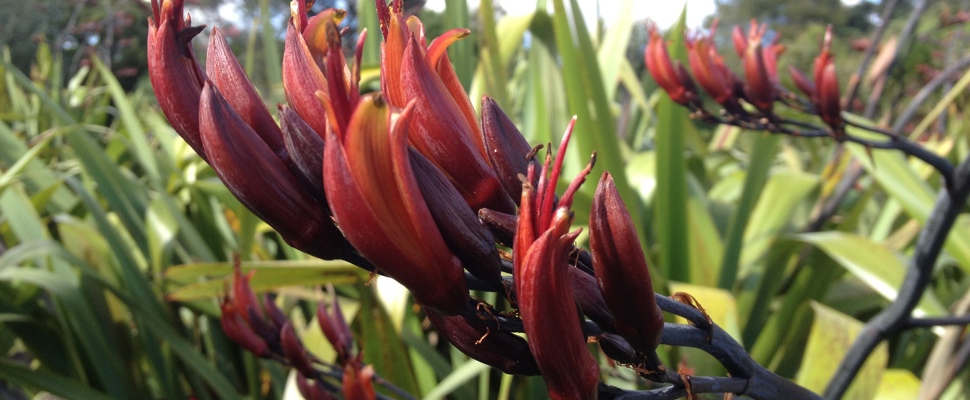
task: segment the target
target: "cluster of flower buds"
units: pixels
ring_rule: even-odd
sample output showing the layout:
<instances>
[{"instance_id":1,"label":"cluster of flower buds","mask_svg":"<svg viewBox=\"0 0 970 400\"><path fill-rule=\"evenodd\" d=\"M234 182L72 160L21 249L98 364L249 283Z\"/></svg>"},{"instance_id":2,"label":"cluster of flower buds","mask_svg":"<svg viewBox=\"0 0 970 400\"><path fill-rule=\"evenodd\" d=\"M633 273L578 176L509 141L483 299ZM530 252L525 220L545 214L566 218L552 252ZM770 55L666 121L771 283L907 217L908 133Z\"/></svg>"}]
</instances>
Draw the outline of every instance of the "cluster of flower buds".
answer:
<instances>
[{"instance_id":1,"label":"cluster of flower buds","mask_svg":"<svg viewBox=\"0 0 970 400\"><path fill-rule=\"evenodd\" d=\"M160 105L177 132L209 163L233 194L295 247L316 257L346 259L406 285L438 331L466 354L510 374L543 375L553 398L591 398L597 395L599 376L598 364L587 348L587 336L595 336L605 353L625 364L658 367L655 354L663 324L634 225L608 174L604 174L596 194L590 225L592 253L577 248L574 243L579 231L570 231L572 199L593 166L592 162L559 198L555 192L565 152L575 121L570 123L554 163L550 151L541 165L534 150L500 107L488 97L482 99L481 118L477 116L444 50L470 31L455 28L427 44L420 19L404 16L402 1L376 0L382 35L381 93L359 94L363 31L351 65L341 50L339 23L345 12L331 9L308 18L306 1L293 0L286 38L282 72L288 106L278 106L279 125L262 103L217 28L211 36L204 70L195 59L189 40L202 30L182 17L182 0L155 1L149 39L150 74ZM233 300L224 302L224 327L234 340L260 356L280 354L305 376L312 373L312 365L282 316L269 305L259 306L252 295L234 289ZM325 334L336 347L347 385L360 385L372 373L354 362L342 317L323 314L319 318ZM520 330L480 311L492 306L469 299L468 282L504 290ZM512 256L501 256L495 243L512 247ZM502 272L513 272L514 284L508 284ZM271 318L266 322L260 312L264 307ZM527 340L514 333L524 329Z\"/></svg>"},{"instance_id":2,"label":"cluster of flower buds","mask_svg":"<svg viewBox=\"0 0 970 400\"><path fill-rule=\"evenodd\" d=\"M320 303L317 309L317 317L321 329L338 354L337 362L342 370L342 379L339 388L333 383L323 378L325 374L319 367L336 370L337 366L327 365L310 354L299 339L292 324L277 306L274 298L268 294L259 299L253 291L250 283L255 271L243 276L238 259L234 266L231 285L221 303L221 325L228 338L259 357L278 360L291 366L298 374L297 387L306 399L331 399L331 392L342 391L346 399L371 399L375 397L373 385L374 373L372 366L363 364L359 353L355 356L353 352L353 338L341 312L335 296L332 304L333 314L327 313L325 305Z\"/></svg>"},{"instance_id":3,"label":"cluster of flower buds","mask_svg":"<svg viewBox=\"0 0 970 400\"><path fill-rule=\"evenodd\" d=\"M780 85L777 68L778 57L786 50L779 42L778 34L769 44L765 40L767 25L752 22L746 34L737 25L732 32L732 39L743 66L743 80L726 66L714 43L715 24L708 35L698 34L688 35L686 42L691 72L680 63L674 64L669 55L664 40L655 27L650 26L650 37L645 54L645 60L649 71L658 85L670 95L671 99L695 112L694 116L713 122L733 124L750 128L786 131L781 120L773 112L774 104L779 101L816 114L829 126L831 136L838 138L843 136L844 128L834 61L830 51L831 27L827 30L819 57L815 60L814 83L794 68L789 69L796 86L808 97L804 107L797 103L797 96ZM694 80L723 109L725 117L720 117L707 111L695 85Z\"/></svg>"}]
</instances>

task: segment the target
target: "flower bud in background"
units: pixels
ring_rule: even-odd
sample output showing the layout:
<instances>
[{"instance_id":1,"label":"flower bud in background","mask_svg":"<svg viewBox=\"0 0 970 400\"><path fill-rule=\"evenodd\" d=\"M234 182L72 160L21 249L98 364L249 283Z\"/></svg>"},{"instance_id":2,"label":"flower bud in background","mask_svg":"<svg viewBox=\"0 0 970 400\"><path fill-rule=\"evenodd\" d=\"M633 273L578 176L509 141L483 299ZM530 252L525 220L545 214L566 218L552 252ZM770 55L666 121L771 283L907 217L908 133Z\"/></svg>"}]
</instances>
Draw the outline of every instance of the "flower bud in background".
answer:
<instances>
[{"instance_id":1,"label":"flower bud in background","mask_svg":"<svg viewBox=\"0 0 970 400\"><path fill-rule=\"evenodd\" d=\"M570 123L558 152L554 166L550 171L548 158L535 188L530 182L535 174L534 168L530 168L529 177L523 183L520 216L515 239L514 256L514 273L518 306L530 347L547 386L550 397L554 399L587 399L596 397L600 369L586 347L586 338L581 328L579 312L570 277L570 254L579 231L568 231L573 215L569 209L574 194L589 172L592 163L573 181L557 205L553 205L555 185L558 180L566 148L575 122L575 117Z\"/></svg>"},{"instance_id":2,"label":"flower bud in background","mask_svg":"<svg viewBox=\"0 0 970 400\"><path fill-rule=\"evenodd\" d=\"M613 314L616 332L626 338L633 347L645 354L652 353L658 346L664 323L662 313L656 302L648 267L632 220L610 174L606 172L602 176L595 192L590 218L590 243L596 280L608 307Z\"/></svg>"},{"instance_id":3,"label":"flower bud in background","mask_svg":"<svg viewBox=\"0 0 970 400\"><path fill-rule=\"evenodd\" d=\"M352 358L352 354L353 336L345 320L336 295L334 295L330 306L331 312L327 312L328 307L322 303L318 303L316 314L318 321L322 331L337 353L337 362L342 365L347 362Z\"/></svg>"},{"instance_id":4,"label":"flower bud in background","mask_svg":"<svg viewBox=\"0 0 970 400\"><path fill-rule=\"evenodd\" d=\"M792 66L789 71L797 87L808 96L815 107L818 115L831 129L837 139L844 137L844 121L841 115L842 111L839 86L833 57L830 51L832 36L832 28L830 24L826 30L819 55L814 62L814 82L809 81L802 73Z\"/></svg>"},{"instance_id":5,"label":"flower bud in background","mask_svg":"<svg viewBox=\"0 0 970 400\"><path fill-rule=\"evenodd\" d=\"M649 72L660 87L665 90L673 101L685 106L699 104L696 95L696 89L689 75L681 64L675 68L667 50L663 37L657 31L656 26L652 25L648 29L650 36L645 54L645 61Z\"/></svg>"},{"instance_id":6,"label":"flower bud in background","mask_svg":"<svg viewBox=\"0 0 970 400\"><path fill-rule=\"evenodd\" d=\"M199 100L206 77L196 58L190 42L192 38L202 31L205 26L191 26L190 18L183 19L184 0L152 0L152 18L149 22L149 30L147 48L147 56L150 78L159 106L174 129L203 159L207 159L200 137L199 128Z\"/></svg>"},{"instance_id":7,"label":"flower bud in background","mask_svg":"<svg viewBox=\"0 0 970 400\"><path fill-rule=\"evenodd\" d=\"M764 114L771 114L773 104L775 100L775 89L766 59L770 58L774 61L774 53L764 49L762 42L766 29L766 25L758 25L753 22L748 34L747 42L742 55L745 79L744 89L745 93L745 99L753 105Z\"/></svg>"},{"instance_id":8,"label":"flower bud in background","mask_svg":"<svg viewBox=\"0 0 970 400\"><path fill-rule=\"evenodd\" d=\"M716 29L716 24L711 27L711 32L709 36L699 35L687 38L686 43L690 65L695 78L700 86L719 104L732 113L744 113L743 109L738 102L739 93L734 90L741 85L736 75L725 66L722 56L717 53L713 36Z\"/></svg>"}]
</instances>

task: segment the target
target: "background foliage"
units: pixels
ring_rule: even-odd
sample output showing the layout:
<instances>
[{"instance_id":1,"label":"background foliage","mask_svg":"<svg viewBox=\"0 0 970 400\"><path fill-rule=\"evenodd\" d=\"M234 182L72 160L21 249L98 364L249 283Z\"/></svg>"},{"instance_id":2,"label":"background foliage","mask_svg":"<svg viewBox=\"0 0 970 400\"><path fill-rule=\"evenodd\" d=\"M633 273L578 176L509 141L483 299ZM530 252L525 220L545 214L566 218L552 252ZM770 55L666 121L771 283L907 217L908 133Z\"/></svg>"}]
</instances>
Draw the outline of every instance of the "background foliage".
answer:
<instances>
[{"instance_id":1,"label":"background foliage","mask_svg":"<svg viewBox=\"0 0 970 400\"><path fill-rule=\"evenodd\" d=\"M334 356L313 320L320 285L334 284L366 356L384 378L423 398L527 398L545 393L541 381L497 374L441 342L411 309L407 296L345 264L315 260L292 250L237 202L159 114L144 76L144 4L136 1L50 1L12 3L0 34L6 44L0 78L0 345L5 356L0 362L1 397L28 398L44 391L67 398L279 398L293 392L280 365L257 359L228 341L218 327L218 305L233 253L257 273L252 284L257 291L273 291L309 347L325 360ZM920 225L926 220L940 181L928 166L891 152L868 152L863 148L694 123L644 73L645 24L626 13L609 25L587 26L575 1L557 0L529 15L504 17L498 5L486 0L474 11L461 1L449 1L442 16L412 4L433 36L449 27L474 27L474 35L450 49L457 73L475 100L487 92L513 117L532 144L556 141L572 114L580 117L564 176L574 176L594 149L599 155L598 171L609 168L638 221L658 292L687 291L697 297L718 324L743 344L760 364L820 392L860 325L894 297ZM879 19L880 5L864 2L838 13L839 4L737 0L717 3L721 28L728 29L753 17L768 22L790 49L782 61L808 71L825 23L836 24L836 56L846 82L862 56L862 40L883 22L901 50L878 59L860 77L862 89L855 113L889 126L928 80L966 56L967 26L958 17L964 3L940 1L925 9L905 1L888 20ZM959 328L911 329L879 348L853 388L852 398L913 397L920 387L939 386L949 399L970 396L970 377L938 373L965 339ZM237 54L270 105L283 98L278 68L286 7L281 2L253 1L244 15L255 22L232 35ZM968 156L966 75L961 69L906 125L925 146L955 161ZM929 317L970 310L970 225L962 214L918 312ZM661 347L664 363L701 374L724 374L717 363L700 352ZM625 388L644 387L630 369L606 368L606 383ZM372 4L364 1L348 21L378 32ZM587 185L576 203L577 221L586 221L593 185ZM364 74L374 87L378 54L369 42ZM682 51L683 26L667 29L672 51ZM911 36L899 36L910 18L918 18ZM199 2L196 13L211 12L216 2ZM127 12L133 24L107 23Z\"/></svg>"}]
</instances>

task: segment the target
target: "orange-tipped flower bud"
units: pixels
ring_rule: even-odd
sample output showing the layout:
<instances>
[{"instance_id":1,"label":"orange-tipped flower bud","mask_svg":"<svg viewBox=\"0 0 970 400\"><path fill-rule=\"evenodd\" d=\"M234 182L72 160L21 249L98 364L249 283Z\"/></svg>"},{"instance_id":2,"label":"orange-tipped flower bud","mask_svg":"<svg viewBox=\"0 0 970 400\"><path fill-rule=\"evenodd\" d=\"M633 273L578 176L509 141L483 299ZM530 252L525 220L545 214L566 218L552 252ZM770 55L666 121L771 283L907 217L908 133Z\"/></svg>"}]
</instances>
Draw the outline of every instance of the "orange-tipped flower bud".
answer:
<instances>
[{"instance_id":1,"label":"orange-tipped flower bud","mask_svg":"<svg viewBox=\"0 0 970 400\"><path fill-rule=\"evenodd\" d=\"M696 100L692 79L687 75L682 66L675 68L667 50L663 37L658 33L656 27L651 24L649 41L645 53L645 61L649 72L658 85L667 92L671 99L679 104L684 105L693 104Z\"/></svg>"},{"instance_id":2,"label":"orange-tipped flower bud","mask_svg":"<svg viewBox=\"0 0 970 400\"><path fill-rule=\"evenodd\" d=\"M616 331L627 339L633 347L644 353L651 352L658 346L663 327L663 315L655 300L650 275L634 224L609 173L603 173L594 196L590 219L590 238L595 276L606 303L613 315Z\"/></svg>"},{"instance_id":3,"label":"orange-tipped flower bud","mask_svg":"<svg viewBox=\"0 0 970 400\"><path fill-rule=\"evenodd\" d=\"M380 270L410 289L419 303L456 315L465 309L468 296L460 261L452 254L435 224L415 177L408 145L413 107L409 106L399 114L392 114L390 107L379 97L372 95L362 98L345 132L340 136L331 130L326 139L324 162L324 186L333 216L342 232L361 254Z\"/></svg>"}]
</instances>

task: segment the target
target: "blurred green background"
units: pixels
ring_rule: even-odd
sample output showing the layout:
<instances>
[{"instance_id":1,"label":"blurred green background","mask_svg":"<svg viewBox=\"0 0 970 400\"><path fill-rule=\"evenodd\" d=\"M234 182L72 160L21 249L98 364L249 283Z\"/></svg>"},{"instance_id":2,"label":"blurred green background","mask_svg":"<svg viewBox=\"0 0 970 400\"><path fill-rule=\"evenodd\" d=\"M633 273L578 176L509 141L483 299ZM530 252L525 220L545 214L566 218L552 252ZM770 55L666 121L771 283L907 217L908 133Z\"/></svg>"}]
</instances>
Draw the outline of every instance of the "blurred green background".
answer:
<instances>
[{"instance_id":1,"label":"blurred green background","mask_svg":"<svg viewBox=\"0 0 970 400\"><path fill-rule=\"evenodd\" d=\"M327 361L335 357L313 318L321 284L335 284L368 362L387 379L421 398L532 398L546 395L540 379L506 376L467 358L431 333L403 294L343 263L317 260L293 250L235 200L210 169L169 126L157 106L147 77L145 49L150 3L121 0L1 0L0 11L0 261L0 398L34 398L46 393L66 398L273 399L297 395L287 371L275 362L257 359L228 340L218 324L218 297L223 293L233 253L242 257L244 269L256 269L254 289L274 292L309 349ZM573 177L594 150L599 154L595 174L610 170L638 223L658 293L689 292L703 304L714 320L746 347L758 363L815 391L821 391L861 324L893 299L920 226L928 217L941 180L929 166L898 154L816 139L799 139L694 122L651 81L643 63L648 21L635 19L633 0L619 1L620 19L590 23L580 14L578 0L539 1L534 13L507 15L501 3L484 0L475 7L449 0L440 13L417 1L405 1L408 12L420 15L430 38L453 27L470 27L474 34L449 48L455 68L475 104L485 92L497 100L533 144L556 142L573 114L579 117L564 176ZM855 112L877 124L891 125L922 85L970 53L967 1L936 1L925 10L905 0L888 19L880 16L884 4L862 1L849 7L835 0L810 1L719 0L717 41L729 65L737 65L728 30L756 17L789 49L781 58L782 84L789 65L810 72L825 24L834 24L834 49L843 87L851 80L878 24L888 24L875 61L861 75ZM910 329L878 348L850 391L849 398L914 398L920 386L939 387L948 399L970 397L970 373L951 380L938 372L961 343L961 328ZM284 101L279 68L289 2L279 0L188 1L190 14L225 29L235 52L269 107ZM933 151L955 162L970 155L966 88L970 74L961 70L920 108L905 131ZM948 241L933 282L917 310L922 316L970 310L970 221L963 214ZM703 375L724 375L724 369L700 351L660 346L665 364ZM378 33L372 2L337 1L335 5L348 8L346 50L350 50L361 26ZM632 370L608 363L602 355L605 382L623 388L649 388ZM371 34L364 54L364 89L378 88L379 35ZM684 24L663 27L673 57L686 60ZM587 183L576 202L577 223L586 223L594 185ZM193 43L203 59L206 31ZM226 2L236 5L234 17L219 14ZM798 112L782 110L784 117L816 121ZM899 36L910 19L916 24L912 34ZM319 0L313 13L335 4Z\"/></svg>"}]
</instances>

